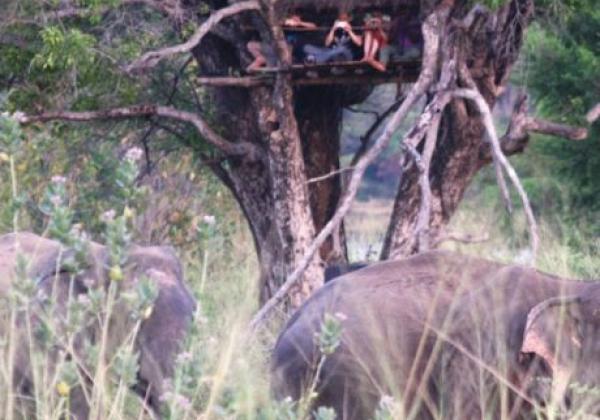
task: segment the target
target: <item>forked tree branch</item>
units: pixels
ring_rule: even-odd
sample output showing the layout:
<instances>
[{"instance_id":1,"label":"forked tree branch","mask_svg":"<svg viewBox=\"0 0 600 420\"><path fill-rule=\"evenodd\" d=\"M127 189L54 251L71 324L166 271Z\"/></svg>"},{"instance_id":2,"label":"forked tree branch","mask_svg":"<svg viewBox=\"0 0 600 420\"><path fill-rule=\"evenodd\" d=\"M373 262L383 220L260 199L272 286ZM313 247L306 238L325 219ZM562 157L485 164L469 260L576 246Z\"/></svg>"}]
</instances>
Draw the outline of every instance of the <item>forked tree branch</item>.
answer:
<instances>
[{"instance_id":1,"label":"forked tree branch","mask_svg":"<svg viewBox=\"0 0 600 420\"><path fill-rule=\"evenodd\" d=\"M530 133L535 133L555 136L564 138L575 141L584 140L588 135L588 129L583 127L577 127L553 122L534 117L528 115L527 95L522 95L516 102L508 129L506 133L500 140L503 152L507 155L515 154L523 151L528 142ZM482 156L488 156L489 151L485 151ZM592 110L587 117L589 121Z\"/></svg>"},{"instance_id":2,"label":"forked tree branch","mask_svg":"<svg viewBox=\"0 0 600 420\"><path fill-rule=\"evenodd\" d=\"M217 133L197 114L166 106L146 105L140 105L97 111L87 111L79 112L63 111L49 112L37 115L17 115L17 120L23 125L39 122L45 122L59 120L66 121L81 122L97 120L124 119L155 116L176 120L192 124L200 135L209 143L216 147L226 154L232 156L238 156L252 160L259 160L263 155L260 149L254 144L245 142L239 143L230 142Z\"/></svg>"},{"instance_id":3,"label":"forked tree branch","mask_svg":"<svg viewBox=\"0 0 600 420\"><path fill-rule=\"evenodd\" d=\"M506 157L501 147L495 127L491 110L488 104L479 91L472 89L456 89L451 93L455 97L467 99L471 101L475 104L482 116L483 124L488 135L491 151L495 159L507 174L521 198L528 223L532 255L532 263L534 262L537 255L539 244L538 226L527 194L516 172Z\"/></svg>"},{"instance_id":4,"label":"forked tree branch","mask_svg":"<svg viewBox=\"0 0 600 420\"><path fill-rule=\"evenodd\" d=\"M423 24L423 34L425 43L422 70L418 80L412 87L401 105L391 118L380 135L369 150L359 159L351 176L347 187L340 201L336 212L319 233L306 251L301 261L279 289L263 306L255 315L250 323L250 328L255 331L265 320L274 308L285 299L288 293L301 278L304 272L322 245L340 224L350 208L353 202L365 172L368 167L388 145L393 135L404 120L412 106L421 98L431 85L438 68L438 57L441 35L445 30L445 24L449 11L447 7L442 6L426 18Z\"/></svg>"},{"instance_id":5,"label":"forked tree branch","mask_svg":"<svg viewBox=\"0 0 600 420\"><path fill-rule=\"evenodd\" d=\"M415 230L415 236L418 252L426 251L430 249L429 230L429 226L431 218L431 200L432 194L430 180L429 182L431 162L436 146L438 137L438 133L442 115L441 109L445 107L444 103L438 112L433 115L426 137L421 162L421 166L419 167L420 173L421 206L417 218Z\"/></svg>"},{"instance_id":6,"label":"forked tree branch","mask_svg":"<svg viewBox=\"0 0 600 420\"><path fill-rule=\"evenodd\" d=\"M491 159L493 163L496 178L503 202L508 213L512 214L513 207L507 183L501 166L497 159L497 155L491 152ZM460 60L457 67L459 78L465 85L465 88L474 90L478 90L477 84L473 79L471 72L468 68L464 60ZM482 13L486 14L483 10ZM472 12L476 9L475 7Z\"/></svg>"},{"instance_id":7,"label":"forked tree branch","mask_svg":"<svg viewBox=\"0 0 600 420\"><path fill-rule=\"evenodd\" d=\"M132 72L151 68L157 65L163 59L175 55L189 52L199 45L201 41L211 30L215 26L222 20L245 11L256 10L260 9L259 3L255 0L247 0L240 2L234 3L226 7L213 12L207 20L201 24L193 35L184 43L145 53L143 56L136 60L127 67L127 71Z\"/></svg>"}]
</instances>

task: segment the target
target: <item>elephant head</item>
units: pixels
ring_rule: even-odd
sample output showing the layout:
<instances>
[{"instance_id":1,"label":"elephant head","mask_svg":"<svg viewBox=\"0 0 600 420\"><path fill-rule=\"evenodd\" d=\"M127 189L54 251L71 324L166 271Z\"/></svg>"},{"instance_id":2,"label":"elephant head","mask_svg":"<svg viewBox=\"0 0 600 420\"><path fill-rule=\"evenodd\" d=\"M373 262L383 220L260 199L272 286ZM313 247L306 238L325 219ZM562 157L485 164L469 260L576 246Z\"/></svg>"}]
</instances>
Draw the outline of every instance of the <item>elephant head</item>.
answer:
<instances>
[{"instance_id":1,"label":"elephant head","mask_svg":"<svg viewBox=\"0 0 600 420\"><path fill-rule=\"evenodd\" d=\"M523 338L521 353L532 353L543 359L552 372L551 401L559 406L569 405L569 401L579 407L597 411L600 407L590 408L590 394L585 395L585 389L600 389L600 286L595 283L582 288L581 292L568 296L551 298L541 302L529 312ZM583 392L572 393L574 387L579 387ZM574 397L580 400L573 401Z\"/></svg>"},{"instance_id":2,"label":"elephant head","mask_svg":"<svg viewBox=\"0 0 600 420\"><path fill-rule=\"evenodd\" d=\"M130 251L126 273L126 278L134 282L142 276L149 279L158 286L158 295L150 315L141 325L136 342L136 346L141 355L139 375L142 383L138 387L138 392L149 397L149 403L153 408L158 409L160 397L163 393L165 380L173 375L174 362L183 340L192 320L196 305L195 300L184 285L182 268L174 251L171 247L136 247ZM150 386L146 390L143 386Z\"/></svg>"}]
</instances>

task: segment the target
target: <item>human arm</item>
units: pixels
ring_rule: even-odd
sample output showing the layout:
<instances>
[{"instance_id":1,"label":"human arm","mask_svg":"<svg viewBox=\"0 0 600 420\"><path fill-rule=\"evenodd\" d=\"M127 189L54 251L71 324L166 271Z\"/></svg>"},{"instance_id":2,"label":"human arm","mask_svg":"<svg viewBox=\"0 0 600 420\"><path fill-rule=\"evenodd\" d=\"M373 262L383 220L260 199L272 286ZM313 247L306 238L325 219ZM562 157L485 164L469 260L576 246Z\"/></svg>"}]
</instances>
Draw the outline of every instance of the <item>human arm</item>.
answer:
<instances>
[{"instance_id":1,"label":"human arm","mask_svg":"<svg viewBox=\"0 0 600 420\"><path fill-rule=\"evenodd\" d=\"M317 25L311 22L303 21L301 17L295 15L289 17L284 20L284 26L291 27L301 28L312 29L316 29Z\"/></svg>"},{"instance_id":2,"label":"human arm","mask_svg":"<svg viewBox=\"0 0 600 420\"><path fill-rule=\"evenodd\" d=\"M334 40L334 35L336 28L337 28L335 24L334 24L326 37L325 42L325 46L330 47Z\"/></svg>"},{"instance_id":3,"label":"human arm","mask_svg":"<svg viewBox=\"0 0 600 420\"><path fill-rule=\"evenodd\" d=\"M297 22L298 26L308 29L316 29L317 27L318 26L314 23L306 21L299 19Z\"/></svg>"},{"instance_id":4,"label":"human arm","mask_svg":"<svg viewBox=\"0 0 600 420\"><path fill-rule=\"evenodd\" d=\"M361 35L357 35L353 30L351 26L348 24L346 29L353 43L358 46L362 46L363 42L363 38Z\"/></svg>"}]
</instances>

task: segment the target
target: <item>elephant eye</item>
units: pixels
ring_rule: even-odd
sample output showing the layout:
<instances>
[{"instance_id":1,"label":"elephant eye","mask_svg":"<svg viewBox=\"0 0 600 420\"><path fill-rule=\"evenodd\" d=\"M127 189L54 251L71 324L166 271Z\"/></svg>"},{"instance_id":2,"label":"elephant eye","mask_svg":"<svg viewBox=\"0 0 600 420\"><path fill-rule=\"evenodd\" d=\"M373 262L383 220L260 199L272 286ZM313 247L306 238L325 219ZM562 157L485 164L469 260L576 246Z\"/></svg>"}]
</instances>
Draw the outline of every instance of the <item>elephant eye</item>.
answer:
<instances>
[{"instance_id":1,"label":"elephant eye","mask_svg":"<svg viewBox=\"0 0 600 420\"><path fill-rule=\"evenodd\" d=\"M529 365L532 361L534 357L534 353L528 353L521 352L518 356L518 363L522 365Z\"/></svg>"}]
</instances>

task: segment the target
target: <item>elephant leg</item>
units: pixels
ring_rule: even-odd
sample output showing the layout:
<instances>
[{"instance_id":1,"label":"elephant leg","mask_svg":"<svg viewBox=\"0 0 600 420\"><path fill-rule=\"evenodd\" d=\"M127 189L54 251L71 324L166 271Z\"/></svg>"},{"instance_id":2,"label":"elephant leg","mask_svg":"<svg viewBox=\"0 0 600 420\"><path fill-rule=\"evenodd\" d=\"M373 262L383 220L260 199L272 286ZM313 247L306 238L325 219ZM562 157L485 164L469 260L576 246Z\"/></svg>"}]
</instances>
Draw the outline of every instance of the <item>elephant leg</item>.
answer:
<instances>
[{"instance_id":1,"label":"elephant leg","mask_svg":"<svg viewBox=\"0 0 600 420\"><path fill-rule=\"evenodd\" d=\"M71 390L69 398L70 398L71 415L73 419L80 420L87 420L89 417L90 408L88 403L85 397L85 395L81 386L78 386Z\"/></svg>"},{"instance_id":2,"label":"elephant leg","mask_svg":"<svg viewBox=\"0 0 600 420\"><path fill-rule=\"evenodd\" d=\"M361 420L373 418L373 414L377 406L379 400L379 396L367 391L361 392L357 394L357 390L361 389L361 385L352 379L341 377L332 378L327 386L321 390L315 403L315 407L328 407L334 409L337 414L337 419L342 420Z\"/></svg>"}]
</instances>

